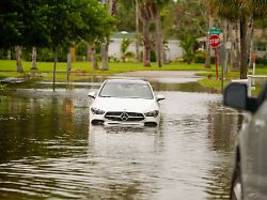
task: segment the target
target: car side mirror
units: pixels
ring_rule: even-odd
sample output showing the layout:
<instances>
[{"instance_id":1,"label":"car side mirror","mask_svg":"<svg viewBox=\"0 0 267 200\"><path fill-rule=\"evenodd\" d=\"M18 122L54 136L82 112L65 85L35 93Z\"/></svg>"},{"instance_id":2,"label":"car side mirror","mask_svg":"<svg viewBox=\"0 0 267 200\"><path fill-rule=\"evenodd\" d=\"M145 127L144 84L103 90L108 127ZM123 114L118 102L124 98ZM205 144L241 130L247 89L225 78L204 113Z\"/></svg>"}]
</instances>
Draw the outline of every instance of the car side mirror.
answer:
<instances>
[{"instance_id":1,"label":"car side mirror","mask_svg":"<svg viewBox=\"0 0 267 200\"><path fill-rule=\"evenodd\" d=\"M93 99L95 99L96 95L96 92L89 92L88 94L88 98L89 97Z\"/></svg>"},{"instance_id":2,"label":"car side mirror","mask_svg":"<svg viewBox=\"0 0 267 200\"><path fill-rule=\"evenodd\" d=\"M160 95L157 95L156 99L157 97L157 102L164 100L166 98L164 96L159 94Z\"/></svg>"},{"instance_id":3,"label":"car side mirror","mask_svg":"<svg viewBox=\"0 0 267 200\"><path fill-rule=\"evenodd\" d=\"M257 99L252 97L248 97L248 87L246 84L238 83L230 83L225 89L223 95L224 95L223 100L224 105L227 106L238 109L246 110L251 112L255 112L257 110L258 106L258 104Z\"/></svg>"},{"instance_id":4,"label":"car side mirror","mask_svg":"<svg viewBox=\"0 0 267 200\"><path fill-rule=\"evenodd\" d=\"M245 84L236 83L232 83L228 85L224 91L224 105L227 106L234 108L241 109L245 110L247 105L247 100L248 96L247 85Z\"/></svg>"}]
</instances>

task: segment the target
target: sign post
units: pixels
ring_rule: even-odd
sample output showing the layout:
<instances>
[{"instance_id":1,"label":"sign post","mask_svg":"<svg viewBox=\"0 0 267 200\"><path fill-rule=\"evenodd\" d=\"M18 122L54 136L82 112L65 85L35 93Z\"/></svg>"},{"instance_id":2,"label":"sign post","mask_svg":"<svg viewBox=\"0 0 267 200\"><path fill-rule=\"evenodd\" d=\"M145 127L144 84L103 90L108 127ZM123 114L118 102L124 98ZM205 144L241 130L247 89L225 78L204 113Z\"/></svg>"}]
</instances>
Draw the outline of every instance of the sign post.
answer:
<instances>
[{"instance_id":1,"label":"sign post","mask_svg":"<svg viewBox=\"0 0 267 200\"><path fill-rule=\"evenodd\" d=\"M209 44L211 47L212 48L215 50L215 56L216 72L216 80L218 80L218 69L219 59L218 48L220 45L220 38L218 34L211 34L209 37Z\"/></svg>"}]
</instances>

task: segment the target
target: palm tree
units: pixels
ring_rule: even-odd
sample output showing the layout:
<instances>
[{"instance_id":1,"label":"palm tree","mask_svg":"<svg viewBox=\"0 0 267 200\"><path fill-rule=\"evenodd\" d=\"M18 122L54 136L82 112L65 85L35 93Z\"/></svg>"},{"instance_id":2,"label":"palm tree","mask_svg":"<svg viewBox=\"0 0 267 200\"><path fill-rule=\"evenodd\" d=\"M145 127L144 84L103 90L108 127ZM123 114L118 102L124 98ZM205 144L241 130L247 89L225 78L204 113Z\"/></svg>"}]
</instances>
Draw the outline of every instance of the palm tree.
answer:
<instances>
[{"instance_id":1,"label":"palm tree","mask_svg":"<svg viewBox=\"0 0 267 200\"><path fill-rule=\"evenodd\" d=\"M131 52L129 52L127 51L131 43L130 39L126 38L123 38L121 44L120 48L121 58L123 62L125 62L127 57L130 56L131 56Z\"/></svg>"},{"instance_id":2,"label":"palm tree","mask_svg":"<svg viewBox=\"0 0 267 200\"><path fill-rule=\"evenodd\" d=\"M248 70L248 54L249 56L248 49L248 36L248 24L249 19L253 20L256 14L261 16L265 14L266 14L266 8L267 2L263 0L225 0L223 1L217 0L218 8L219 8L218 13L220 16L225 18L229 20L235 21L238 23L240 30L239 36L240 40L240 77L241 79L245 79L247 78Z\"/></svg>"},{"instance_id":3,"label":"palm tree","mask_svg":"<svg viewBox=\"0 0 267 200\"><path fill-rule=\"evenodd\" d=\"M139 7L140 13L140 17L142 22L142 26L143 46L143 60L144 66L150 66L150 60L151 44L149 36L149 27L151 19L153 18L152 5L150 1L151 0L144 0L140 2Z\"/></svg>"},{"instance_id":4,"label":"palm tree","mask_svg":"<svg viewBox=\"0 0 267 200\"><path fill-rule=\"evenodd\" d=\"M215 16L214 16L216 12L216 5L215 5L213 0L203 0L203 5L205 8L206 24L207 30L211 29L214 25L214 20ZM208 67L209 69L211 62L211 50L210 46L206 43L206 49L205 47L206 52L205 67ZM207 41L208 41L209 35L207 31L206 39L207 37L206 41Z\"/></svg>"},{"instance_id":5,"label":"palm tree","mask_svg":"<svg viewBox=\"0 0 267 200\"><path fill-rule=\"evenodd\" d=\"M101 57L101 62L100 69L103 70L107 70L109 69L108 62L108 56L109 40L109 36L106 36L103 43L101 45L101 51L100 49ZM106 0L104 1L107 7L108 11L111 16L114 16L116 13L117 4L117 0Z\"/></svg>"},{"instance_id":6,"label":"palm tree","mask_svg":"<svg viewBox=\"0 0 267 200\"><path fill-rule=\"evenodd\" d=\"M144 45L143 56L144 66L150 66L150 59L151 43L149 37L149 25L151 21L155 21L156 31L156 47L158 66L160 67L162 66L163 50L163 43L161 25L161 19L160 12L161 8L169 2L169 0L141 0L139 4L140 14L143 25L143 41Z\"/></svg>"},{"instance_id":7,"label":"palm tree","mask_svg":"<svg viewBox=\"0 0 267 200\"><path fill-rule=\"evenodd\" d=\"M139 52L140 46L140 19L139 4L139 0L135 0L135 18L136 18L135 20L136 24L135 22L136 30L136 61L139 62L140 60L140 50Z\"/></svg>"}]
</instances>

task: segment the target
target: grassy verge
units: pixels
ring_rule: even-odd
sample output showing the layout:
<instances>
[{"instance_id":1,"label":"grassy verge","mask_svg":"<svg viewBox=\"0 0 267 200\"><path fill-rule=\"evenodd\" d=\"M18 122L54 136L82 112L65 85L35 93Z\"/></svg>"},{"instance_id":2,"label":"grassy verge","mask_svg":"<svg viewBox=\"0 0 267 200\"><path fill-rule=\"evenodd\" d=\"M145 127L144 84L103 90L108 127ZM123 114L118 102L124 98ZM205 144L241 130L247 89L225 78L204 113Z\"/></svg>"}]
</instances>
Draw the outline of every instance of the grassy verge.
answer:
<instances>
[{"instance_id":1,"label":"grassy verge","mask_svg":"<svg viewBox=\"0 0 267 200\"><path fill-rule=\"evenodd\" d=\"M149 70L199 70L205 70L202 64L193 64L189 65L184 63L173 63L162 66L164 67L159 68L156 63L152 63L152 67L144 67L142 63L110 63L109 65L110 67L108 71L93 70L91 63L87 62L76 62L74 63L73 64L73 71L81 71L89 73L93 72L96 73L102 73L106 74L109 73L126 72L130 71ZM0 60L0 71L15 71L16 69L16 62L13 60ZM53 63L51 62L38 62L37 65L39 71L42 72L52 72L53 68ZM57 62L57 70L60 71L66 71L66 63L59 62L58 64ZM26 72L30 72L31 62L26 62L25 60L22 64L25 71Z\"/></svg>"},{"instance_id":2,"label":"grassy verge","mask_svg":"<svg viewBox=\"0 0 267 200\"><path fill-rule=\"evenodd\" d=\"M152 63L151 67L144 67L142 63L109 63L109 70L101 71L103 70L93 70L91 63L87 62L76 62L72 64L72 69L71 80L80 80L85 79L85 76L96 75L110 75L118 73L128 72L135 71L177 71L181 70L186 71L206 71L202 64L193 64L189 65L184 63L172 63L165 65L163 65L160 69L157 65L157 63ZM13 60L0 60L0 78L11 77L17 77L25 75L31 73L31 62L24 61L22 64L24 69L24 73L16 73L16 62ZM52 80L53 62L38 62L37 64L38 70L38 74L45 80ZM66 63L59 62L57 65L57 81L66 81Z\"/></svg>"}]
</instances>

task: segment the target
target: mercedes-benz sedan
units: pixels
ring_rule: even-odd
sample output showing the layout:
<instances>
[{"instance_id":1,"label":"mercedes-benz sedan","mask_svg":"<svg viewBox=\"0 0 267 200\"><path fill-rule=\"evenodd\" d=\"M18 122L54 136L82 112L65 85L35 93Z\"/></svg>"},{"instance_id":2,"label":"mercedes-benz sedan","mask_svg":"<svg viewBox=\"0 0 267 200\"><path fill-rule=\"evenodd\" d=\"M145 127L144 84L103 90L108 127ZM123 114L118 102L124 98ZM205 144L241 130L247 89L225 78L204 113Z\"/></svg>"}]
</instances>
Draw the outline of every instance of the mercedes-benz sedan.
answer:
<instances>
[{"instance_id":1,"label":"mercedes-benz sedan","mask_svg":"<svg viewBox=\"0 0 267 200\"><path fill-rule=\"evenodd\" d=\"M161 95L155 96L152 88L149 82L144 80L136 79L109 79L104 81L97 93L92 92L87 95L94 99L90 107L90 118L91 124L96 125L130 125L153 126L158 126L160 120L159 105L159 101L166 99Z\"/></svg>"}]
</instances>

